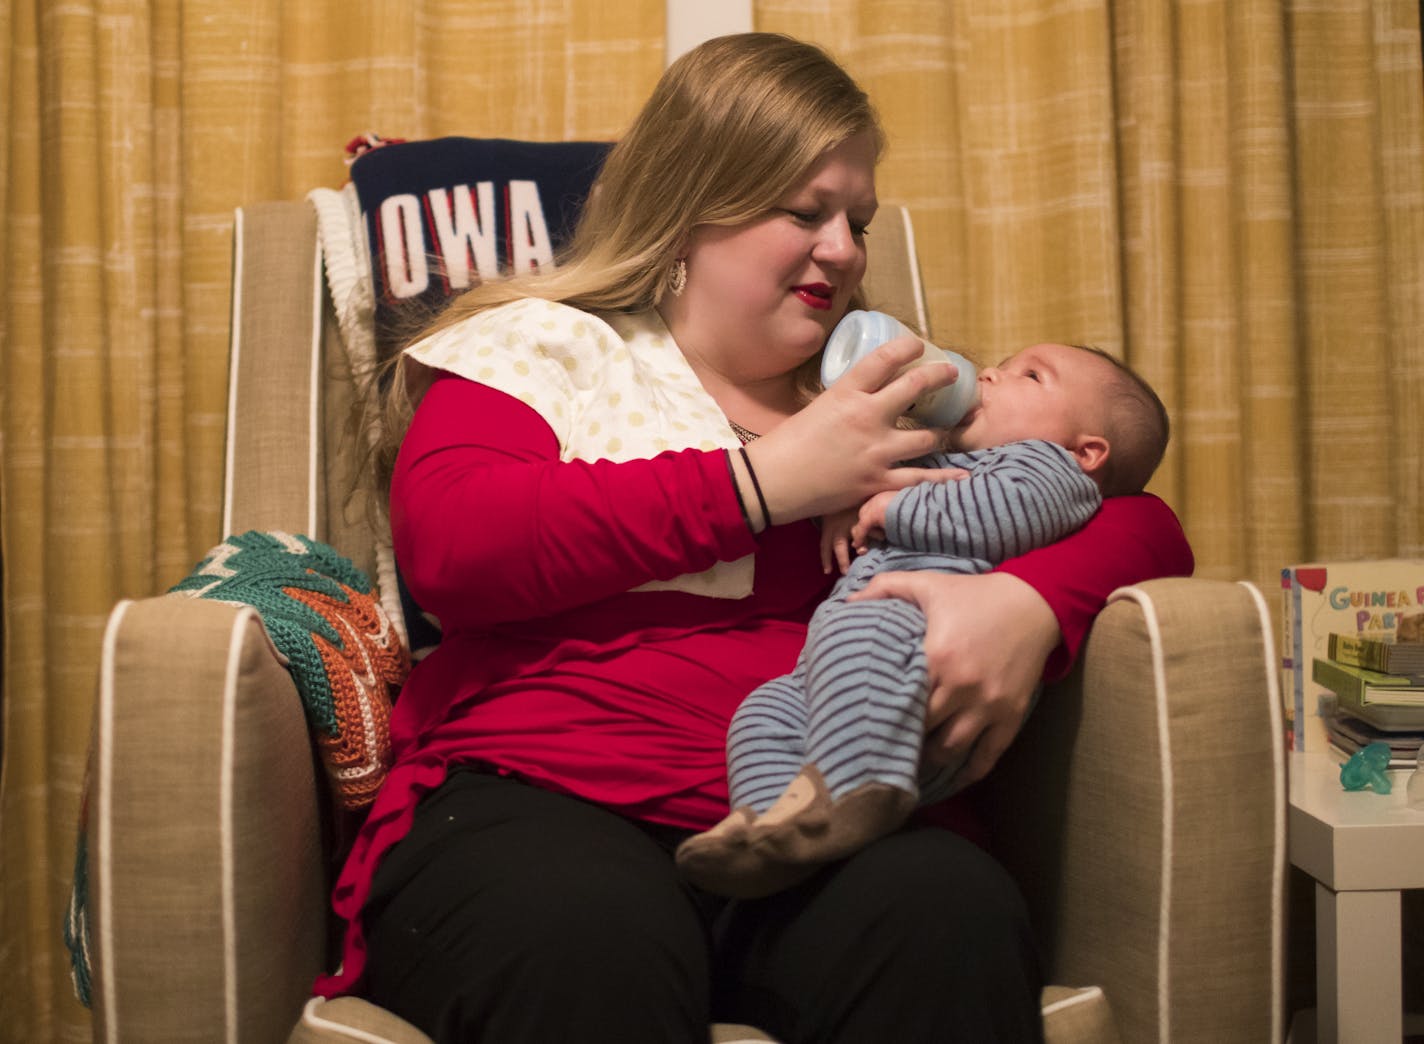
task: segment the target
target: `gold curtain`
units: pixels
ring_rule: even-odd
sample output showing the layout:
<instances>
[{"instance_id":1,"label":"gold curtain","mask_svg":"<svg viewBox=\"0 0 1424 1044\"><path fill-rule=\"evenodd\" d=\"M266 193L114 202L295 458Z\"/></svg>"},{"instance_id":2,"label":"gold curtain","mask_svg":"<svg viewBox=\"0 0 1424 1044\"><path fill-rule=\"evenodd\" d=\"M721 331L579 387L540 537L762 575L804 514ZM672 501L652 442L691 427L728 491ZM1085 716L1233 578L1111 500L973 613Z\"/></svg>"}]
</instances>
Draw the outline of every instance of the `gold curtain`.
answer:
<instances>
[{"instance_id":1,"label":"gold curtain","mask_svg":"<svg viewBox=\"0 0 1424 1044\"><path fill-rule=\"evenodd\" d=\"M818 40L840 56L877 99L891 136L881 196L912 206L936 336L991 359L1031 340L1094 342L1123 355L1160 388L1176 422L1172 451L1153 486L1184 518L1203 575L1252 578L1271 596L1279 565L1308 558L1424 553L1420 501L1424 484L1424 166L1417 0L1210 0L1159 5L1141 0L757 0L755 26ZM483 133L543 139L614 136L645 96L662 65L664 4L658 0L399 0L220 3L210 0L7 1L0 9L0 285L0 570L3 576L3 786L0 790L0 1038L20 1041L87 1038L87 1016L72 999L59 936L103 619L117 598L155 593L181 576L218 533L232 207L342 182L341 145L363 129L404 137Z\"/></svg>"},{"instance_id":2,"label":"gold curtain","mask_svg":"<svg viewBox=\"0 0 1424 1044\"><path fill-rule=\"evenodd\" d=\"M663 67L663 0L369 0L306 0L302 3L135 0L7 1L0 9L0 260L0 567L3 571L3 789L0 798L0 1040L88 1039L88 1014L73 1000L60 930L73 866L77 811L104 620L117 599L157 593L181 578L219 534L232 212L240 202L301 197L311 187L344 182L343 145L362 130L409 138L459 134L555 139L614 137L635 112Z\"/></svg>"},{"instance_id":3,"label":"gold curtain","mask_svg":"<svg viewBox=\"0 0 1424 1044\"><path fill-rule=\"evenodd\" d=\"M955 1L757 0L756 28L807 35L837 54L874 96L889 132L880 196L911 206L935 336L990 361L1037 340L1095 343L1127 359L1159 389L1175 421L1172 447L1152 487L1180 513L1196 552L1199 576L1252 579L1274 605L1280 566L1313 558L1424 556L1424 101L1417 0L1198 0L1166 4L1135 0Z\"/></svg>"}]
</instances>

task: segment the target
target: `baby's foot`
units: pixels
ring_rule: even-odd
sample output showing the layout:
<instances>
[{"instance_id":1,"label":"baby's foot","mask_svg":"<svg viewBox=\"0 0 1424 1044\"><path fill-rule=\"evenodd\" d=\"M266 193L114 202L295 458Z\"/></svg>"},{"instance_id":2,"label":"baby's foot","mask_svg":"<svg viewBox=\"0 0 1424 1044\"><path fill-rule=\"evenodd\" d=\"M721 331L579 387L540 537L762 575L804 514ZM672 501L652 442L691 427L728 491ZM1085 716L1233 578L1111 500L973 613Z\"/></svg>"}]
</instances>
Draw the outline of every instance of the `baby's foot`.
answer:
<instances>
[{"instance_id":1,"label":"baby's foot","mask_svg":"<svg viewBox=\"0 0 1424 1044\"><path fill-rule=\"evenodd\" d=\"M751 807L741 807L734 810L714 827L688 838L679 845L675 853L675 860L680 871L696 886L721 894L731 894L716 886L746 857L750 838L750 827L757 815Z\"/></svg>"},{"instance_id":2,"label":"baby's foot","mask_svg":"<svg viewBox=\"0 0 1424 1044\"><path fill-rule=\"evenodd\" d=\"M707 891L738 898L759 898L798 884L825 864L843 858L903 824L916 804L916 794L881 783L865 784L833 800L817 767L808 764L767 811L752 819L750 809L740 808L711 830L684 841L676 853L678 867L691 882Z\"/></svg>"},{"instance_id":3,"label":"baby's foot","mask_svg":"<svg viewBox=\"0 0 1424 1044\"><path fill-rule=\"evenodd\" d=\"M687 839L677 848L676 861L679 869L690 882L707 891L736 898L758 898L780 890L804 879L816 867L784 866L767 860L753 845L754 836L765 825L779 826L793 822L808 830L824 829L831 800L819 772L808 765L788 786L768 810L758 816L748 807L739 808L711 830Z\"/></svg>"},{"instance_id":4,"label":"baby's foot","mask_svg":"<svg viewBox=\"0 0 1424 1044\"><path fill-rule=\"evenodd\" d=\"M713 827L687 840L682 847L686 847L688 843L703 839L708 843L715 843L720 845L733 847L746 844L749 837L749 829L757 815L754 809L749 806L743 806L732 810L725 818Z\"/></svg>"},{"instance_id":5,"label":"baby's foot","mask_svg":"<svg viewBox=\"0 0 1424 1044\"><path fill-rule=\"evenodd\" d=\"M809 764L787 791L788 795L803 780L817 790L817 800L800 811L791 806L780 816L776 805L756 820L751 830L750 847L775 876L785 878L796 867L806 876L823 864L842 858L903 825L916 804L916 794L879 782L864 784L835 799L831 799L819 771Z\"/></svg>"}]
</instances>

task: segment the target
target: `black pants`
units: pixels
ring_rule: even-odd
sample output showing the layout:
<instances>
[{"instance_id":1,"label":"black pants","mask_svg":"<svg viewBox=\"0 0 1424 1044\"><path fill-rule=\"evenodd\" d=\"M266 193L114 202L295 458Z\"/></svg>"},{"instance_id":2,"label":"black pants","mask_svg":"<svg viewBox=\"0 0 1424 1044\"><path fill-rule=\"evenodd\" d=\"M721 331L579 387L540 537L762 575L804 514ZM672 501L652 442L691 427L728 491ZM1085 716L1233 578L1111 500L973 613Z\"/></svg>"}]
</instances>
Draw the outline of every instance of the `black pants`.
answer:
<instances>
[{"instance_id":1,"label":"black pants","mask_svg":"<svg viewBox=\"0 0 1424 1044\"><path fill-rule=\"evenodd\" d=\"M443 1042L706 1042L709 1020L752 1023L790 1044L803 1042L1040 1041L1040 970L1021 897L1003 869L973 844L940 829L909 830L881 840L795 889L758 901L722 901L680 881L669 854L678 837L622 819L600 807L497 776L459 770L421 804L411 834L387 855L377 873L366 914L369 997Z\"/></svg>"}]
</instances>

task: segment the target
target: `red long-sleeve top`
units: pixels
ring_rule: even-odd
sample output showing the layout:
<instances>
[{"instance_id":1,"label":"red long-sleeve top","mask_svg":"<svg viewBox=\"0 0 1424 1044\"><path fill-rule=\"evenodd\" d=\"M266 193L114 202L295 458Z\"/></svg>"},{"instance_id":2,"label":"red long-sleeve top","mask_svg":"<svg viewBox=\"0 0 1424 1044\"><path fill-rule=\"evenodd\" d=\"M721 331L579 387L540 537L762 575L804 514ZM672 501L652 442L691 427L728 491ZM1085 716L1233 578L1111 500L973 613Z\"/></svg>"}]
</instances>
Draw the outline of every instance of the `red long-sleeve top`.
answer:
<instances>
[{"instance_id":1,"label":"red long-sleeve top","mask_svg":"<svg viewBox=\"0 0 1424 1044\"><path fill-rule=\"evenodd\" d=\"M631 817L700 830L726 813L725 731L736 705L758 685L791 669L803 643L807 620L832 583L820 567L818 530L810 520L775 527L753 538L741 514L723 451L685 450L623 463L560 461L557 441L545 421L527 405L483 385L445 374L426 393L404 440L392 484L391 507L396 556L412 594L443 624L442 643L412 672L391 717L394 766L357 839L334 891L335 910L349 922L341 972L316 984L327 997L353 989L365 963L359 914L380 856L407 832L419 796L440 784L450 765L471 762L604 805ZM1064 637L1045 674L1050 680L1066 673L1107 594L1122 584L1192 571L1192 555L1174 515L1159 498L1145 495L1110 499L1088 525L1065 540L1002 566L1034 587L1054 610ZM719 599L675 591L634 592L644 582L695 572L755 553L755 586L747 599Z\"/></svg>"}]
</instances>

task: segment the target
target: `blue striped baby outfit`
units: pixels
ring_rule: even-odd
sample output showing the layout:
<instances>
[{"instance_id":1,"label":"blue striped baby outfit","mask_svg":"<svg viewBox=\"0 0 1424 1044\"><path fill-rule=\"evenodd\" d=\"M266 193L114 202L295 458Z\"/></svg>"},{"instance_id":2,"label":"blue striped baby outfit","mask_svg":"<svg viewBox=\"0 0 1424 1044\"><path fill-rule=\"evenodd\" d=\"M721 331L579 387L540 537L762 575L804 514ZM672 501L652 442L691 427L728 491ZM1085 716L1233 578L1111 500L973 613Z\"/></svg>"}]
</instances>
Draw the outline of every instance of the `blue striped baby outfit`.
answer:
<instances>
[{"instance_id":1,"label":"blue striped baby outfit","mask_svg":"<svg viewBox=\"0 0 1424 1044\"><path fill-rule=\"evenodd\" d=\"M947 792L948 774L922 782L919 767L929 685L923 648L924 616L914 604L893 599L851 603L844 599L880 572L914 570L967 574L985 573L999 562L1060 539L1085 524L1102 503L1099 490L1066 449L1044 440L1027 440L985 450L933 455L916 462L917 466L967 469L971 475L961 480L920 484L898 493L886 515L886 542L857 557L810 621L806 643L792 673L772 680L748 696L735 715L728 732L728 763L732 806L765 811L807 763L817 766L835 799L867 783L885 783L933 802Z\"/></svg>"}]
</instances>

